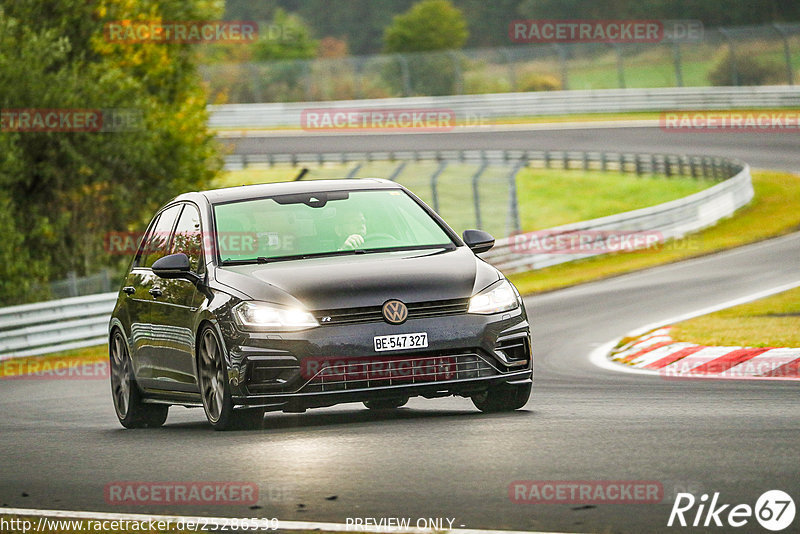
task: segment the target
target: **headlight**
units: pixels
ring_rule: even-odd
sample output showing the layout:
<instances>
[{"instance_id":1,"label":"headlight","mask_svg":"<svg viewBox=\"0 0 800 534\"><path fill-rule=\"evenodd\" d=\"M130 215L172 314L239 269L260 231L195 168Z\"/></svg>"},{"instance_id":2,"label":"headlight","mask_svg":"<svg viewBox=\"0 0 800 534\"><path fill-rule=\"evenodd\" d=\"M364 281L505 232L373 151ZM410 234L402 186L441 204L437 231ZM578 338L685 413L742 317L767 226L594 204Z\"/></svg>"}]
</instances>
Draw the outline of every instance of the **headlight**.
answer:
<instances>
[{"instance_id":1,"label":"headlight","mask_svg":"<svg viewBox=\"0 0 800 534\"><path fill-rule=\"evenodd\" d=\"M260 302L246 301L241 303L234 308L235 316L240 324L247 327L262 329L276 329L281 330L309 328L319 326L313 315L303 309L293 308L284 308Z\"/></svg>"},{"instance_id":2,"label":"headlight","mask_svg":"<svg viewBox=\"0 0 800 534\"><path fill-rule=\"evenodd\" d=\"M478 314L490 314L497 313L514 309L519 306L517 295L510 283L506 279L484 290L471 298L468 312Z\"/></svg>"}]
</instances>

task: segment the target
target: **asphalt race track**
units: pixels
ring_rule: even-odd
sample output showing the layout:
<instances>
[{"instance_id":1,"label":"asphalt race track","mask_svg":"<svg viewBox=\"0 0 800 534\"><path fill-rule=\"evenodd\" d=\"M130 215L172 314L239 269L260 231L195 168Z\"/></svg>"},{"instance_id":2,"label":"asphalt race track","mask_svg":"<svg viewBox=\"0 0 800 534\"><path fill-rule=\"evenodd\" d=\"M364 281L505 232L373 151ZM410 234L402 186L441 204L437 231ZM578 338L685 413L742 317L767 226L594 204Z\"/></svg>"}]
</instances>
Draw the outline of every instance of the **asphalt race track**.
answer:
<instances>
[{"instance_id":1,"label":"asphalt race track","mask_svg":"<svg viewBox=\"0 0 800 534\"><path fill-rule=\"evenodd\" d=\"M721 156L742 159L754 167L795 171L800 170L800 135L789 133L755 133L751 132L709 133L678 131L664 131L657 127L596 127L589 123L575 127L532 126L528 129L494 130L490 128L478 131L458 131L443 133L418 133L388 134L372 133L357 135L345 133L256 137L225 141L238 154L338 152L425 150L507 149L512 150L557 150L659 153Z\"/></svg>"},{"instance_id":2,"label":"asphalt race track","mask_svg":"<svg viewBox=\"0 0 800 534\"><path fill-rule=\"evenodd\" d=\"M374 413L354 404L296 414L267 414L263 431L214 433L200 411L173 407L164 429L127 431L117 424L106 380L8 381L0 384L0 505L9 507L249 517L344 523L348 517L456 517L454 526L470 528L594 532L700 531L666 526L674 491L720 492L720 503L752 505L765 490L782 489L800 503L800 419L798 382L680 381L608 371L594 366L587 357L595 347L640 326L800 280L800 233L723 253L530 298L526 302L533 321L536 358L534 395L525 410L509 414L483 416L466 399L414 400L394 414ZM603 149L736 156L756 166L800 171L800 139L791 136L738 134L669 134L656 129L548 131L410 136L315 136L313 150L377 150L411 148L460 148ZM238 481L259 484L259 510L241 506L116 506L104 501L104 485L118 481ZM662 482L667 502L655 505L514 504L507 491L514 480L638 480ZM250 139L239 143L239 150L302 151L305 140L295 137ZM739 532L765 531L753 519Z\"/></svg>"}]
</instances>

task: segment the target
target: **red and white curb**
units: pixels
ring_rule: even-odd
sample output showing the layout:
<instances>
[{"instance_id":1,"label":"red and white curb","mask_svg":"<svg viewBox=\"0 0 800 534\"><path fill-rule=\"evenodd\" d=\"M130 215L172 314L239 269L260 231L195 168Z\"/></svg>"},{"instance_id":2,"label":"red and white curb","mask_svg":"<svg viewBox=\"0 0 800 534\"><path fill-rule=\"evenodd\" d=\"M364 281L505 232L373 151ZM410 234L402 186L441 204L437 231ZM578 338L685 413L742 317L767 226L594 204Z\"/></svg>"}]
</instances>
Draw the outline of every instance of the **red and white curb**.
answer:
<instances>
[{"instance_id":1,"label":"red and white curb","mask_svg":"<svg viewBox=\"0 0 800 534\"><path fill-rule=\"evenodd\" d=\"M703 308L694 310L641 327L631 332L624 338L620 337L595 347L589 355L589 360L597 367L611 371L678 379L739 379L800 381L800 348L711 347L675 341L668 335L671 325L690 319L777 294L800 286L800 279ZM620 348L621 339L636 338Z\"/></svg>"},{"instance_id":2,"label":"red and white curb","mask_svg":"<svg viewBox=\"0 0 800 534\"><path fill-rule=\"evenodd\" d=\"M696 378L729 379L759 379L800 381L800 348L766 348L706 346L673 340L670 336L671 327L663 327L643 335L612 351L610 355L611 360L631 368L649 371L665 378L679 379Z\"/></svg>"}]
</instances>

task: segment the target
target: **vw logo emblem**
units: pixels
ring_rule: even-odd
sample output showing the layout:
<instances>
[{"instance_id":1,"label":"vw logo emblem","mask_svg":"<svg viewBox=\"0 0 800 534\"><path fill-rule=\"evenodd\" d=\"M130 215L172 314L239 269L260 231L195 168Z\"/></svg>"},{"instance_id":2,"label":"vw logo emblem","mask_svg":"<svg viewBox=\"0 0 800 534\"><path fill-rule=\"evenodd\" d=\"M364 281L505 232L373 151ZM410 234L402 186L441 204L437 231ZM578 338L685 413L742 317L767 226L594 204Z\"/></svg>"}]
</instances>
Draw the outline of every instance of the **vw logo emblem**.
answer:
<instances>
[{"instance_id":1,"label":"vw logo emblem","mask_svg":"<svg viewBox=\"0 0 800 534\"><path fill-rule=\"evenodd\" d=\"M408 310L405 304L398 300L389 300L383 305L382 312L386 321L392 324L400 324L406 321L408 314Z\"/></svg>"}]
</instances>

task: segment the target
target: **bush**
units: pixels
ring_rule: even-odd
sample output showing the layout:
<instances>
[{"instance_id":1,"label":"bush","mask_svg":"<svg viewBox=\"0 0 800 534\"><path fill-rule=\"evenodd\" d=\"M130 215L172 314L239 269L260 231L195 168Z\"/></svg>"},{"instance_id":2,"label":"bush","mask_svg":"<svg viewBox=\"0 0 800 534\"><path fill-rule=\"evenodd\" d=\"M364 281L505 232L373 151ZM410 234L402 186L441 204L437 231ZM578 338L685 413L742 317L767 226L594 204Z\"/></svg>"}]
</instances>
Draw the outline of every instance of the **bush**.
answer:
<instances>
[{"instance_id":1,"label":"bush","mask_svg":"<svg viewBox=\"0 0 800 534\"><path fill-rule=\"evenodd\" d=\"M546 74L531 73L523 76L519 81L518 86L518 90L523 92L538 91L552 91L561 90L562 86L560 81L557 77Z\"/></svg>"},{"instance_id":2,"label":"bush","mask_svg":"<svg viewBox=\"0 0 800 534\"><path fill-rule=\"evenodd\" d=\"M464 81L465 87L465 94L484 94L512 92L510 81L506 77L498 76L491 73L479 72L466 72Z\"/></svg>"},{"instance_id":3,"label":"bush","mask_svg":"<svg viewBox=\"0 0 800 534\"><path fill-rule=\"evenodd\" d=\"M771 61L762 60L756 57L757 51L750 49L738 48L735 53L737 81L739 83L734 83L731 66L732 56L729 50L719 56L713 67L708 74L708 79L712 86L722 86L739 85L743 86L772 84L780 81L784 71L780 65Z\"/></svg>"}]
</instances>

